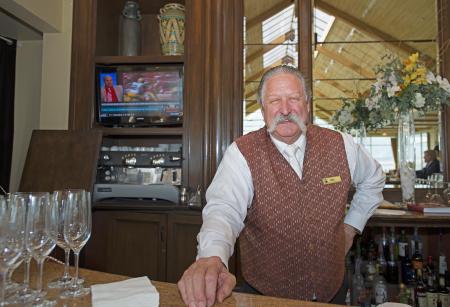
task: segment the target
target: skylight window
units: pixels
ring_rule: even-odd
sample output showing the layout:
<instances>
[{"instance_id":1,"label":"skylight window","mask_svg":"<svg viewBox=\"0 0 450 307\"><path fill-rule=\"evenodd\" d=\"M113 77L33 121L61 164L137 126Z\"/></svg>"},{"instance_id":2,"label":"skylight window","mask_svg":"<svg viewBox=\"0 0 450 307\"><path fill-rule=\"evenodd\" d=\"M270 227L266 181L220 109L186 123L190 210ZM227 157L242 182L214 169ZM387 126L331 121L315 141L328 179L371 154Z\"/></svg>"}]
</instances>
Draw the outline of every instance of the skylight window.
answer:
<instances>
[{"instance_id":1,"label":"skylight window","mask_svg":"<svg viewBox=\"0 0 450 307\"><path fill-rule=\"evenodd\" d=\"M317 37L317 43L325 41L328 34L335 19L335 17L324 12L316 8L314 10L314 33L316 33Z\"/></svg>"}]
</instances>

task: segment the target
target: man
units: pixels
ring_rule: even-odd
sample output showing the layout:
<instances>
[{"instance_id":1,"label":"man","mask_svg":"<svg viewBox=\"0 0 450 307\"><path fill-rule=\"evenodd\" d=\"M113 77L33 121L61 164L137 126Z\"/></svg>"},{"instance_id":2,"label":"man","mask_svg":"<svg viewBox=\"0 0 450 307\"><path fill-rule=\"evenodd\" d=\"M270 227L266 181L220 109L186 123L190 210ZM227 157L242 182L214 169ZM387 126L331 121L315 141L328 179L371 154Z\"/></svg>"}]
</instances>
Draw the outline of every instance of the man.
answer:
<instances>
[{"instance_id":1,"label":"man","mask_svg":"<svg viewBox=\"0 0 450 307\"><path fill-rule=\"evenodd\" d=\"M440 173L440 163L437 159L436 151L434 150L426 150L424 153L424 160L426 164L424 168L422 170L416 171L416 177L419 178L427 179L430 175L436 173Z\"/></svg>"},{"instance_id":2,"label":"man","mask_svg":"<svg viewBox=\"0 0 450 307\"><path fill-rule=\"evenodd\" d=\"M267 71L262 78L258 92L266 127L239 138L227 150L206 195L207 203L203 211L203 224L198 237L198 259L186 270L178 284L184 302L190 306L211 306L216 300L220 302L230 294L236 282L235 278L227 269L228 260L234 249L235 240L239 235L242 269L247 288L266 295L308 300L331 301L342 284L344 273L344 257L351 246L355 233L362 231L367 220L381 201L385 178L380 165L361 147L355 144L350 136L309 124L310 108L303 78L297 69L287 66L278 66ZM357 187L349 212L344 218L346 201L351 182Z\"/></svg>"},{"instance_id":3,"label":"man","mask_svg":"<svg viewBox=\"0 0 450 307\"><path fill-rule=\"evenodd\" d=\"M112 77L109 75L105 75L103 79L104 81L104 86L101 91L101 96L102 102L117 102L122 101L122 86L116 86L114 85Z\"/></svg>"}]
</instances>

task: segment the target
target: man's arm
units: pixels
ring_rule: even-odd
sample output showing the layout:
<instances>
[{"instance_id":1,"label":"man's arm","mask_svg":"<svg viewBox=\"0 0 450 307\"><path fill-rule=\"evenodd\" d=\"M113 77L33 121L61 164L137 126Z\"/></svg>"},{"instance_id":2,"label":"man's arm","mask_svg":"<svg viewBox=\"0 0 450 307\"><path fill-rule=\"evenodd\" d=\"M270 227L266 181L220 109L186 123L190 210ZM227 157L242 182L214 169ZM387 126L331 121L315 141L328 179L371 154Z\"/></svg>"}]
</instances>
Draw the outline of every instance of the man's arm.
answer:
<instances>
[{"instance_id":1,"label":"man's arm","mask_svg":"<svg viewBox=\"0 0 450 307\"><path fill-rule=\"evenodd\" d=\"M250 171L246 161L234 142L227 150L219 166L215 176L206 193L207 204L202 212L203 222L201 230L197 237L198 243L198 251L197 260L184 273L178 284L179 289L183 299L187 305L195 303L199 306L211 306L217 299L220 303L225 297L229 296L236 282L235 277L227 271L228 260L234 250L234 245L237 237L243 228L248 206L250 205L253 197L253 186Z\"/></svg>"},{"instance_id":2,"label":"man's arm","mask_svg":"<svg viewBox=\"0 0 450 307\"><path fill-rule=\"evenodd\" d=\"M349 166L352 177L352 181L355 186L356 190L349 209L344 221L346 225L346 252L350 248L355 234L352 235L352 230L356 233L362 233L366 223L383 199L382 191L385 183L385 175L380 164L375 160L371 156L363 146L355 144L351 136L343 134L344 142L349 162Z\"/></svg>"}]
</instances>

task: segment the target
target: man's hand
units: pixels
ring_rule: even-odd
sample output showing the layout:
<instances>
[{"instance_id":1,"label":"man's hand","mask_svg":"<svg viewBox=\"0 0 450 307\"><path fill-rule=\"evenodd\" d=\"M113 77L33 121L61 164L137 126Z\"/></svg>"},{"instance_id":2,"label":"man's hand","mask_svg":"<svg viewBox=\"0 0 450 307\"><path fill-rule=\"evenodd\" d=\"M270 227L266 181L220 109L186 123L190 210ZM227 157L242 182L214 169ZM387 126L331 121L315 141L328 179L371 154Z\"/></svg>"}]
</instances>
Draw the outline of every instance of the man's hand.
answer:
<instances>
[{"instance_id":1,"label":"man's hand","mask_svg":"<svg viewBox=\"0 0 450 307\"><path fill-rule=\"evenodd\" d=\"M354 236L355 236L357 232L355 228L347 224L344 224L345 242L345 254L346 256L351 247L353 243Z\"/></svg>"},{"instance_id":2,"label":"man's hand","mask_svg":"<svg viewBox=\"0 0 450 307\"><path fill-rule=\"evenodd\" d=\"M200 258L189 267L184 273L177 285L181 294L184 303L190 307L199 307L212 306L216 301L221 302L231 294L232 290L236 284L236 279L234 275L229 272L219 257L209 257L207 258Z\"/></svg>"}]
</instances>

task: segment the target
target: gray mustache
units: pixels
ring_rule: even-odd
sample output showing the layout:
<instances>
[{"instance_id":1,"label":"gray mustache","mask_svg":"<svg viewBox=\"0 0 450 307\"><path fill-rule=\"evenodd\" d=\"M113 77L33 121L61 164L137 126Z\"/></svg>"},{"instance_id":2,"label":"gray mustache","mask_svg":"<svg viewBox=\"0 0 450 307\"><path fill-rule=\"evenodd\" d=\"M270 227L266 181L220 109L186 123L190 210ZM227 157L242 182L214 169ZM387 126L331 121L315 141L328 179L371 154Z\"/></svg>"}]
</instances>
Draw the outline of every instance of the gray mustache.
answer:
<instances>
[{"instance_id":1,"label":"gray mustache","mask_svg":"<svg viewBox=\"0 0 450 307\"><path fill-rule=\"evenodd\" d=\"M307 128L303 120L299 118L296 114L291 113L286 116L279 114L275 117L270 125L267 130L271 134L275 131L278 124L282 122L287 121L294 122L299 127L302 132L302 133L306 133L307 129Z\"/></svg>"}]
</instances>

